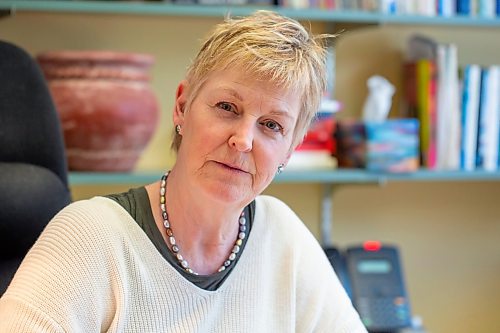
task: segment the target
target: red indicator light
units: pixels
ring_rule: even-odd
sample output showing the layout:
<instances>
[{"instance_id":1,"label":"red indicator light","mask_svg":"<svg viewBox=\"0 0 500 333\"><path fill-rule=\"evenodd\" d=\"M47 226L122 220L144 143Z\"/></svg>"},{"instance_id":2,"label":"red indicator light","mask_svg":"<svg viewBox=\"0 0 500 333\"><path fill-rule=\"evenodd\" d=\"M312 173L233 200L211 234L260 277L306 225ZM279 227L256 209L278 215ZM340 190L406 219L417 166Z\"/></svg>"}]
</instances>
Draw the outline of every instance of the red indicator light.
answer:
<instances>
[{"instance_id":1,"label":"red indicator light","mask_svg":"<svg viewBox=\"0 0 500 333\"><path fill-rule=\"evenodd\" d=\"M363 245L364 250L367 251L375 252L380 250L382 246L380 241L365 241Z\"/></svg>"}]
</instances>

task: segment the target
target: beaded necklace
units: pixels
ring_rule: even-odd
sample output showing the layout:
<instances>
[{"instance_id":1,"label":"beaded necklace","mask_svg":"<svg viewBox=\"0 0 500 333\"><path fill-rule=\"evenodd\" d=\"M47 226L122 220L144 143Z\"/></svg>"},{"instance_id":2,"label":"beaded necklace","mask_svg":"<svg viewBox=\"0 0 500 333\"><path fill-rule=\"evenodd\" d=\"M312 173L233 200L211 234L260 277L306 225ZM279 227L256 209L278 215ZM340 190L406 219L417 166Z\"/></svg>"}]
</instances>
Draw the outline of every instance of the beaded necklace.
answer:
<instances>
[{"instance_id":1,"label":"beaded necklace","mask_svg":"<svg viewBox=\"0 0 500 333\"><path fill-rule=\"evenodd\" d=\"M190 268L189 264L185 258L181 255L179 247L173 234L166 209L166 183L170 171L168 171L161 177L160 192L160 206L163 222L170 245L169 249L176 258L183 269L189 273L196 275L199 275ZM244 210L239 217L239 230L237 238L229 256L218 270L218 272L224 271L235 260L237 255L240 251L240 248L246 235L246 220Z\"/></svg>"}]
</instances>

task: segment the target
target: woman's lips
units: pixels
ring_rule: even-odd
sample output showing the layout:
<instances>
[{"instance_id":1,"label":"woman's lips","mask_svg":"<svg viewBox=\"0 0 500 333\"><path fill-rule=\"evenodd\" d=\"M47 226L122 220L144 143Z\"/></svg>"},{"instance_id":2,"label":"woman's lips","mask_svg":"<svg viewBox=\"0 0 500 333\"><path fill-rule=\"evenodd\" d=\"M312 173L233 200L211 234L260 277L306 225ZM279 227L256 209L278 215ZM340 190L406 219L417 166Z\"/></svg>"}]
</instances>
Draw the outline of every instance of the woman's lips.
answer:
<instances>
[{"instance_id":1,"label":"woman's lips","mask_svg":"<svg viewBox=\"0 0 500 333\"><path fill-rule=\"evenodd\" d=\"M247 173L249 173L240 167L234 164L221 162L216 162L219 164L231 170L236 171Z\"/></svg>"}]
</instances>

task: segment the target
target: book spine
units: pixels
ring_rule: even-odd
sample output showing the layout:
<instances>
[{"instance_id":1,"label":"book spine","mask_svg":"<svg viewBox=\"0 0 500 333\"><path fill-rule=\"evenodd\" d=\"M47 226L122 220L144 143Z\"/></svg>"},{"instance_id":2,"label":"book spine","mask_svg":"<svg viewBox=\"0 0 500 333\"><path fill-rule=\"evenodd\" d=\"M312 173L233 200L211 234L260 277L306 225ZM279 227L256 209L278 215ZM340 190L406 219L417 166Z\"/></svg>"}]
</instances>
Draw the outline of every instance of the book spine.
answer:
<instances>
[{"instance_id":1,"label":"book spine","mask_svg":"<svg viewBox=\"0 0 500 333\"><path fill-rule=\"evenodd\" d=\"M447 91L448 86L447 81L448 77L447 66L447 45L441 44L437 44L437 58L436 56L437 72L437 107L436 111L437 115L436 140L437 150L437 169L446 169L446 160L448 149L450 120L449 120L451 111L450 106L449 95Z\"/></svg>"},{"instance_id":2,"label":"book spine","mask_svg":"<svg viewBox=\"0 0 500 333\"><path fill-rule=\"evenodd\" d=\"M456 13L456 0L437 0L437 13L439 16L446 17L450 17L455 15Z\"/></svg>"},{"instance_id":3,"label":"book spine","mask_svg":"<svg viewBox=\"0 0 500 333\"><path fill-rule=\"evenodd\" d=\"M466 171L475 170L475 164L477 145L478 114L479 110L479 94L481 70L480 66L475 64L470 64L465 66L462 99L462 122L461 159L461 168Z\"/></svg>"},{"instance_id":4,"label":"book spine","mask_svg":"<svg viewBox=\"0 0 500 333\"><path fill-rule=\"evenodd\" d=\"M471 0L457 0L456 6L457 10L457 14L462 15L470 15L471 13Z\"/></svg>"},{"instance_id":5,"label":"book spine","mask_svg":"<svg viewBox=\"0 0 500 333\"><path fill-rule=\"evenodd\" d=\"M417 106L418 118L420 122L420 141L421 159L422 165L433 170L436 166L436 132L435 134L436 122L436 68L435 63L431 60L425 59L417 61Z\"/></svg>"},{"instance_id":6,"label":"book spine","mask_svg":"<svg viewBox=\"0 0 500 333\"><path fill-rule=\"evenodd\" d=\"M426 112L428 99L428 93L427 95L428 87L429 75L427 67L428 60L417 60L416 77L416 88L417 116L420 122L419 136L420 140L420 150L421 166L427 167L428 163L427 154L429 146L429 122L430 122L428 113Z\"/></svg>"},{"instance_id":7,"label":"book spine","mask_svg":"<svg viewBox=\"0 0 500 333\"><path fill-rule=\"evenodd\" d=\"M495 7L496 3L496 0L479 0L478 6L479 4L478 12L479 17L492 18L496 16L496 11Z\"/></svg>"},{"instance_id":8,"label":"book spine","mask_svg":"<svg viewBox=\"0 0 500 333\"><path fill-rule=\"evenodd\" d=\"M497 170L499 125L499 87L500 73L499 66L491 66L482 70L481 100L480 105L478 131L478 152L477 167L489 171Z\"/></svg>"},{"instance_id":9,"label":"book spine","mask_svg":"<svg viewBox=\"0 0 500 333\"><path fill-rule=\"evenodd\" d=\"M500 135L500 65L495 65L490 68L491 81L490 94L491 98L490 103L491 125L491 131L488 135L489 144L488 153L485 160L485 169L489 171L493 171L498 169L497 163L498 157L498 151L500 147L499 135Z\"/></svg>"},{"instance_id":10,"label":"book spine","mask_svg":"<svg viewBox=\"0 0 500 333\"><path fill-rule=\"evenodd\" d=\"M437 165L437 70L435 62L429 62L429 77L428 96L428 100L427 111L429 115L429 138L428 159L428 163L427 167L430 169L436 169Z\"/></svg>"},{"instance_id":11,"label":"book spine","mask_svg":"<svg viewBox=\"0 0 500 333\"><path fill-rule=\"evenodd\" d=\"M457 57L457 49L455 44L438 44L437 53L437 82L438 90L436 94L437 100L436 114L437 114L436 136L437 154L437 169L444 170L458 170L460 165L459 161L460 151L460 123L459 90Z\"/></svg>"},{"instance_id":12,"label":"book spine","mask_svg":"<svg viewBox=\"0 0 500 333\"><path fill-rule=\"evenodd\" d=\"M386 14L394 14L398 11L397 10L396 0L381 0L380 3L380 12Z\"/></svg>"},{"instance_id":13,"label":"book spine","mask_svg":"<svg viewBox=\"0 0 500 333\"><path fill-rule=\"evenodd\" d=\"M488 68L484 68L481 70L480 89L479 97L478 118L477 141L476 155L475 164L476 168L481 169L483 168L486 147L487 145L486 138L487 134L487 129L488 125L486 121L488 117L487 103L487 97L489 76L489 72Z\"/></svg>"},{"instance_id":14,"label":"book spine","mask_svg":"<svg viewBox=\"0 0 500 333\"><path fill-rule=\"evenodd\" d=\"M449 103L448 107L450 112L449 127L449 134L447 142L449 149L446 158L448 169L455 170L459 169L460 165L459 161L460 155L460 110L461 106L460 101L460 89L458 63L458 52L456 44L449 44L447 50L447 57L446 61L447 67L447 93L449 96Z\"/></svg>"}]
</instances>

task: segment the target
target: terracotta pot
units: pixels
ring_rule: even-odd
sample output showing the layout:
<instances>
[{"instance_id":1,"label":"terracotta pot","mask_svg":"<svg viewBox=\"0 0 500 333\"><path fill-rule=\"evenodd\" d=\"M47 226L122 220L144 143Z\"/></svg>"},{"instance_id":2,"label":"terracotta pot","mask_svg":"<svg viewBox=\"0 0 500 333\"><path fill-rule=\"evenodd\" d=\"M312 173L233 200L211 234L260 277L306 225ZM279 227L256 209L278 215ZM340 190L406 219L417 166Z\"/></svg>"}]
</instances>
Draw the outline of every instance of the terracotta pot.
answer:
<instances>
[{"instance_id":1,"label":"terracotta pot","mask_svg":"<svg viewBox=\"0 0 500 333\"><path fill-rule=\"evenodd\" d=\"M133 169L138 159L154 133L159 113L157 100L149 85L148 71L154 61L152 56L143 54L103 51L55 51L40 54L36 57L46 78L62 123L69 169L85 171L129 171Z\"/></svg>"}]
</instances>

